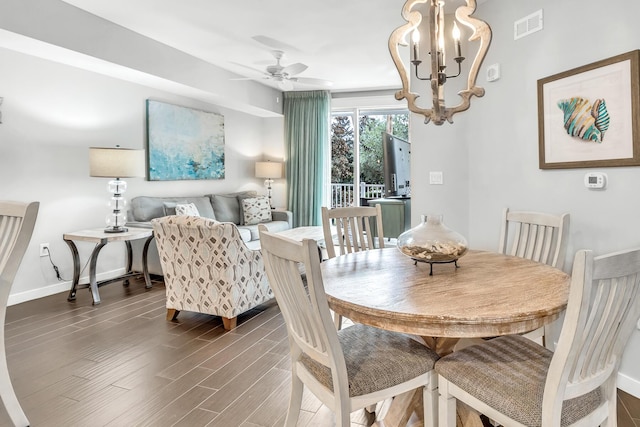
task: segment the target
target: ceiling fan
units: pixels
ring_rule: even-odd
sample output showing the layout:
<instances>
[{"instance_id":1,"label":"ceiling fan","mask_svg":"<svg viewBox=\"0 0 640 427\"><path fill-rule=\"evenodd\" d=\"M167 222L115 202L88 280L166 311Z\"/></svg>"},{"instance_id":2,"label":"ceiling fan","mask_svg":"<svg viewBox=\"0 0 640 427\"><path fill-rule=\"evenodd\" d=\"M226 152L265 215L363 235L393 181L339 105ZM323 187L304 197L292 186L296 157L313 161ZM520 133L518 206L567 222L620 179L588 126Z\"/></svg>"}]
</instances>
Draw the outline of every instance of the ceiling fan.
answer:
<instances>
[{"instance_id":1,"label":"ceiling fan","mask_svg":"<svg viewBox=\"0 0 640 427\"><path fill-rule=\"evenodd\" d=\"M301 63L295 63L286 66L280 63L285 54L284 48L288 48L291 50L298 50L292 47L265 36L254 36L253 39L271 48L271 53L276 60L276 64L268 65L264 71L260 70L237 63L235 64L264 75L260 78L247 77L233 80L249 80L269 79L275 81L280 89L285 90L292 90L294 87L294 83L311 86L328 87L332 85L331 81L321 79L304 77L295 77L304 71L309 67L305 64Z\"/></svg>"}]
</instances>

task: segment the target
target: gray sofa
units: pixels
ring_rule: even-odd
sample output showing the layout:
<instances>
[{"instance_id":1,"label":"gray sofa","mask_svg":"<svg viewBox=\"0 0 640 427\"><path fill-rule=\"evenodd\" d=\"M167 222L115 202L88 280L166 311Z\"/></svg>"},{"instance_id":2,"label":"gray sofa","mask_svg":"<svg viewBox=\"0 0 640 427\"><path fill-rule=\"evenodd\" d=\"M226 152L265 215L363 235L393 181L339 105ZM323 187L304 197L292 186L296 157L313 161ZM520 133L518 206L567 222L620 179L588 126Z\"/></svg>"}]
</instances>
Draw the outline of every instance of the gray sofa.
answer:
<instances>
[{"instance_id":1,"label":"gray sofa","mask_svg":"<svg viewBox=\"0 0 640 427\"><path fill-rule=\"evenodd\" d=\"M139 196L131 198L127 225L133 227L152 228L151 219L175 214L175 208L177 204L193 203L198 210L200 216L210 218L222 222L230 222L236 225L242 239L250 249L260 249L259 240L258 225L245 225L242 210L242 199L258 196L257 192L253 191L220 194L210 194L201 196L167 197ZM271 210L272 221L260 223L275 232L292 228L292 213L284 210ZM148 254L149 273L162 276L162 271L156 245L152 241ZM134 270L142 271L141 260L139 256L134 256ZM142 251L142 241L131 242L135 248L134 253L139 255Z\"/></svg>"}]
</instances>

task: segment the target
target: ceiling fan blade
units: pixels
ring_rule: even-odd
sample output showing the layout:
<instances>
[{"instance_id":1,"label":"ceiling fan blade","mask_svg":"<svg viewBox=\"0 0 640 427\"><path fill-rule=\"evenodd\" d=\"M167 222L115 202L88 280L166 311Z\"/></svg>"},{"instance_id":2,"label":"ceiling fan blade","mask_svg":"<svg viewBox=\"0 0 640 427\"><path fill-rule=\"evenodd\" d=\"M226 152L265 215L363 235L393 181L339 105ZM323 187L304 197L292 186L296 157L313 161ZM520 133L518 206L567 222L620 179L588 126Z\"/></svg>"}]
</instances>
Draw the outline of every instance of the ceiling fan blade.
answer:
<instances>
[{"instance_id":1,"label":"ceiling fan blade","mask_svg":"<svg viewBox=\"0 0 640 427\"><path fill-rule=\"evenodd\" d=\"M285 73L291 76L298 74L306 70L308 67L307 65L300 63L297 63L286 66L282 71L282 73Z\"/></svg>"},{"instance_id":2,"label":"ceiling fan blade","mask_svg":"<svg viewBox=\"0 0 640 427\"><path fill-rule=\"evenodd\" d=\"M260 43L273 49L285 51L290 51L299 52L301 51L297 48L275 39L262 35L256 35L251 38Z\"/></svg>"},{"instance_id":3,"label":"ceiling fan blade","mask_svg":"<svg viewBox=\"0 0 640 427\"><path fill-rule=\"evenodd\" d=\"M305 85L318 86L329 87L333 85L333 82L326 80L314 78L310 78L301 77L297 78L292 78L291 80L297 83Z\"/></svg>"},{"instance_id":4,"label":"ceiling fan blade","mask_svg":"<svg viewBox=\"0 0 640 427\"><path fill-rule=\"evenodd\" d=\"M237 66L242 67L249 70L253 71L255 73L262 75L270 76L269 74L262 70L259 70L255 68L239 63L235 62L230 62L233 64Z\"/></svg>"}]
</instances>

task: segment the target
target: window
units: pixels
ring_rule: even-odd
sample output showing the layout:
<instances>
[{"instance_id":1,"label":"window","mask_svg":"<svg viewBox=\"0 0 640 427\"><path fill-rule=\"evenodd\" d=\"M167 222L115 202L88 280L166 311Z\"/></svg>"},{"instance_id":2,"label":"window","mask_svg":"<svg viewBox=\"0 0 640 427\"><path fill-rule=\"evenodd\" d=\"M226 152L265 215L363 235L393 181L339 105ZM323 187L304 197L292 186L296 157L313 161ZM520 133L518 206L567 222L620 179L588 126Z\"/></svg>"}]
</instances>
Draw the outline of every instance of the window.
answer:
<instances>
[{"instance_id":1,"label":"window","mask_svg":"<svg viewBox=\"0 0 640 427\"><path fill-rule=\"evenodd\" d=\"M384 132L387 132L408 141L409 129L409 115L407 110L401 109L354 109L336 111L332 112L331 133L331 180L330 207L355 206L366 206L370 199L380 198L384 196L384 185L382 144Z\"/></svg>"}]
</instances>

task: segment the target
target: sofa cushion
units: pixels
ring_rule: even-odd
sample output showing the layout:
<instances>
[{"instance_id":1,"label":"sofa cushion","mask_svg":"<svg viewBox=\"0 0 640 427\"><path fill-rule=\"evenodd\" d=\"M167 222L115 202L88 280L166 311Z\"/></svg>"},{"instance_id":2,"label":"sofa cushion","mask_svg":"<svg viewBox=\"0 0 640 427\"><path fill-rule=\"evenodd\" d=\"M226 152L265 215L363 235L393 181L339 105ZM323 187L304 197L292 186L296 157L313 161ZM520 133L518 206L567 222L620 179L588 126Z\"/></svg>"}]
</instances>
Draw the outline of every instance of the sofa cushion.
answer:
<instances>
[{"instance_id":1,"label":"sofa cushion","mask_svg":"<svg viewBox=\"0 0 640 427\"><path fill-rule=\"evenodd\" d=\"M250 229L244 228L246 226L237 226L241 239L246 243L252 241L252 234Z\"/></svg>"},{"instance_id":2,"label":"sofa cushion","mask_svg":"<svg viewBox=\"0 0 640 427\"><path fill-rule=\"evenodd\" d=\"M251 238L250 240L259 240L259 233L258 229L259 225L264 225L268 231L273 232L277 232L286 230L290 229L289 223L285 221L270 221L272 222L262 223L258 225L246 225L238 226L238 228L241 232L246 231L250 232ZM244 241L244 235L243 238Z\"/></svg>"},{"instance_id":3,"label":"sofa cushion","mask_svg":"<svg viewBox=\"0 0 640 427\"><path fill-rule=\"evenodd\" d=\"M273 221L272 220L271 210L268 198L264 196L259 196L252 198L245 198L241 199L241 204L243 215L244 225L255 225L261 223Z\"/></svg>"},{"instance_id":4,"label":"sofa cushion","mask_svg":"<svg viewBox=\"0 0 640 427\"><path fill-rule=\"evenodd\" d=\"M224 194L214 194L208 195L214 213L215 219L221 222L231 222L237 225L241 224L241 210L239 200L239 196L241 197L249 196L254 197L258 194L254 191L241 192Z\"/></svg>"},{"instance_id":5,"label":"sofa cushion","mask_svg":"<svg viewBox=\"0 0 640 427\"><path fill-rule=\"evenodd\" d=\"M192 203L197 207L200 216L212 219L216 219L211 203L211 199L207 196L195 197L164 197L142 196L137 196L132 199L130 205L131 207L132 221L145 222L155 218L166 216L165 211L165 203Z\"/></svg>"}]
</instances>

